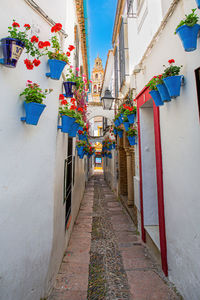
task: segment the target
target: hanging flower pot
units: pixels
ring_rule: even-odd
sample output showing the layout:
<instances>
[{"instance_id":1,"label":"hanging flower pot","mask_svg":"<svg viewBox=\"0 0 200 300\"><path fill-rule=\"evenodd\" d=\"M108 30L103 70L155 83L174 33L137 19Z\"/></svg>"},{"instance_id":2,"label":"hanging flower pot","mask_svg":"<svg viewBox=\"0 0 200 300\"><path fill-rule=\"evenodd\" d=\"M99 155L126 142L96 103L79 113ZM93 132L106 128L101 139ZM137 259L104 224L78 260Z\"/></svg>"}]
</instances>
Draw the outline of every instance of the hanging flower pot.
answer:
<instances>
[{"instance_id":1,"label":"hanging flower pot","mask_svg":"<svg viewBox=\"0 0 200 300\"><path fill-rule=\"evenodd\" d=\"M114 127L113 131L116 136L117 132L117 131Z\"/></svg>"},{"instance_id":2,"label":"hanging flower pot","mask_svg":"<svg viewBox=\"0 0 200 300\"><path fill-rule=\"evenodd\" d=\"M118 119L120 124L120 126L123 122L122 114L120 114Z\"/></svg>"},{"instance_id":3,"label":"hanging flower pot","mask_svg":"<svg viewBox=\"0 0 200 300\"><path fill-rule=\"evenodd\" d=\"M157 88L160 94L162 101L171 101L171 99L168 91L164 83L162 84L160 84L156 85Z\"/></svg>"},{"instance_id":4,"label":"hanging flower pot","mask_svg":"<svg viewBox=\"0 0 200 300\"><path fill-rule=\"evenodd\" d=\"M36 125L37 125L40 117L42 113L46 106L46 105L38 103L33 102L29 103L24 102L24 106L26 114L26 117L21 117L21 121L25 121L27 124Z\"/></svg>"},{"instance_id":5,"label":"hanging flower pot","mask_svg":"<svg viewBox=\"0 0 200 300\"><path fill-rule=\"evenodd\" d=\"M77 151L79 156L83 156L84 154L84 146L83 146L78 147L77 145Z\"/></svg>"},{"instance_id":6,"label":"hanging flower pot","mask_svg":"<svg viewBox=\"0 0 200 300\"><path fill-rule=\"evenodd\" d=\"M111 159L112 158L112 154L110 152L107 157Z\"/></svg>"},{"instance_id":7,"label":"hanging flower pot","mask_svg":"<svg viewBox=\"0 0 200 300\"><path fill-rule=\"evenodd\" d=\"M2 48L3 52L3 57L5 58L0 59L0 63L4 64L6 66L11 68L15 68L18 61L25 46L25 44L21 41L17 39L11 38L5 38L1 39Z\"/></svg>"},{"instance_id":8,"label":"hanging flower pot","mask_svg":"<svg viewBox=\"0 0 200 300\"><path fill-rule=\"evenodd\" d=\"M123 138L123 131L122 130L118 130L118 134L120 138Z\"/></svg>"},{"instance_id":9,"label":"hanging flower pot","mask_svg":"<svg viewBox=\"0 0 200 300\"><path fill-rule=\"evenodd\" d=\"M200 0L196 0L197 5L200 10Z\"/></svg>"},{"instance_id":10,"label":"hanging flower pot","mask_svg":"<svg viewBox=\"0 0 200 300\"><path fill-rule=\"evenodd\" d=\"M77 85L76 84L75 82L67 81L65 82L63 82L63 83L65 90L65 95L63 96L68 97L72 98L73 96L73 86Z\"/></svg>"},{"instance_id":11,"label":"hanging flower pot","mask_svg":"<svg viewBox=\"0 0 200 300\"><path fill-rule=\"evenodd\" d=\"M176 32L180 38L182 42L184 49L186 52L190 52L196 50L197 46L197 41L198 33L200 29L200 28L199 24L195 24L194 26L189 26L185 25L181 26L176 29Z\"/></svg>"},{"instance_id":12,"label":"hanging flower pot","mask_svg":"<svg viewBox=\"0 0 200 300\"><path fill-rule=\"evenodd\" d=\"M136 136L127 136L128 139L131 146L135 145L136 143Z\"/></svg>"},{"instance_id":13,"label":"hanging flower pot","mask_svg":"<svg viewBox=\"0 0 200 300\"><path fill-rule=\"evenodd\" d=\"M59 60L55 59L49 59L48 61L50 69L50 72L45 74L47 75L45 76L52 78L50 79L59 80L62 72L66 64L66 62L64 61Z\"/></svg>"},{"instance_id":14,"label":"hanging flower pot","mask_svg":"<svg viewBox=\"0 0 200 300\"><path fill-rule=\"evenodd\" d=\"M156 106L159 106L164 105L164 104L161 98L159 91L154 90L150 90L152 91L149 91L149 93L153 99Z\"/></svg>"},{"instance_id":15,"label":"hanging flower pot","mask_svg":"<svg viewBox=\"0 0 200 300\"><path fill-rule=\"evenodd\" d=\"M130 126L129 122L125 122L123 123L126 131L130 130L129 129L129 125Z\"/></svg>"},{"instance_id":16,"label":"hanging flower pot","mask_svg":"<svg viewBox=\"0 0 200 300\"><path fill-rule=\"evenodd\" d=\"M70 130L76 119L68 116L66 115L62 115L62 125L57 127L60 128L63 133L69 133Z\"/></svg>"},{"instance_id":17,"label":"hanging flower pot","mask_svg":"<svg viewBox=\"0 0 200 300\"><path fill-rule=\"evenodd\" d=\"M116 145L117 144L113 143L112 148L115 149L116 149Z\"/></svg>"},{"instance_id":18,"label":"hanging flower pot","mask_svg":"<svg viewBox=\"0 0 200 300\"><path fill-rule=\"evenodd\" d=\"M71 127L69 131L69 136L72 137L76 137L76 134L78 130L79 126L80 125L76 122L74 122Z\"/></svg>"},{"instance_id":19,"label":"hanging flower pot","mask_svg":"<svg viewBox=\"0 0 200 300\"><path fill-rule=\"evenodd\" d=\"M170 97L175 97L180 96L181 81L182 77L181 75L177 76L171 76L164 78L163 79L164 83L166 86L169 93Z\"/></svg>"},{"instance_id":20,"label":"hanging flower pot","mask_svg":"<svg viewBox=\"0 0 200 300\"><path fill-rule=\"evenodd\" d=\"M116 119L114 122L114 123L116 127L120 126L121 123L120 123L119 119Z\"/></svg>"},{"instance_id":21,"label":"hanging flower pot","mask_svg":"<svg viewBox=\"0 0 200 300\"><path fill-rule=\"evenodd\" d=\"M127 114L128 120L130 124L133 124L135 121L135 114Z\"/></svg>"}]
</instances>

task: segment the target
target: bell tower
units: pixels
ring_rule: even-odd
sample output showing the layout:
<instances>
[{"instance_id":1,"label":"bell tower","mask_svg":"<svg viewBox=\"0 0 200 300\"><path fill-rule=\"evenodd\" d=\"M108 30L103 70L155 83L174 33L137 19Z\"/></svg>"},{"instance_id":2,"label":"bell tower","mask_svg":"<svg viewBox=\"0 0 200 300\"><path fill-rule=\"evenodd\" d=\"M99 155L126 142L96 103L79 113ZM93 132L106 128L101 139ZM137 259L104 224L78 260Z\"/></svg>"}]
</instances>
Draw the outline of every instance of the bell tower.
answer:
<instances>
[{"instance_id":1,"label":"bell tower","mask_svg":"<svg viewBox=\"0 0 200 300\"><path fill-rule=\"evenodd\" d=\"M100 93L102 86L103 79L104 73L103 64L102 66L102 61L99 57L99 54L95 60L95 62L92 73L92 101L95 102L100 102Z\"/></svg>"}]
</instances>

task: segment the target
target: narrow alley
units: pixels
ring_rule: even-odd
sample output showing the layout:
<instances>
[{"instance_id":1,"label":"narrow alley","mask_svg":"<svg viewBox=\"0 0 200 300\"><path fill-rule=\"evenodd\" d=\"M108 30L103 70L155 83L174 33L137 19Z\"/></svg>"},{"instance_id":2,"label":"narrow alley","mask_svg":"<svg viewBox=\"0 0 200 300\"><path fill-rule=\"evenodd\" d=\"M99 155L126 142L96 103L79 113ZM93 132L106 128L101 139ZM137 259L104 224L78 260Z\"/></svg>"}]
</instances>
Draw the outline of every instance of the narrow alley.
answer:
<instances>
[{"instance_id":1,"label":"narrow alley","mask_svg":"<svg viewBox=\"0 0 200 300\"><path fill-rule=\"evenodd\" d=\"M127 299L142 300L177 300L182 298L177 295L157 264L145 245L141 240L136 229L127 213L106 183L102 174L95 174L88 182L80 209L70 240L67 250L65 252L61 266L55 282L54 288L48 300L116 300L123 300Z\"/></svg>"}]
</instances>

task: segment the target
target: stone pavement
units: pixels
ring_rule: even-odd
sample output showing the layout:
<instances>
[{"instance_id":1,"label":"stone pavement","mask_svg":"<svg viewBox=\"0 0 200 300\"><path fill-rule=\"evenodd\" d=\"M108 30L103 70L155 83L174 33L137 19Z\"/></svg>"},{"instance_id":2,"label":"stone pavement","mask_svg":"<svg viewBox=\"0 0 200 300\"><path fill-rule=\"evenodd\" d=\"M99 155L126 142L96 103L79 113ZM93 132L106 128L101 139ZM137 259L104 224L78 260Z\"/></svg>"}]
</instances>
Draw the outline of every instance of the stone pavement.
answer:
<instances>
[{"instance_id":1,"label":"stone pavement","mask_svg":"<svg viewBox=\"0 0 200 300\"><path fill-rule=\"evenodd\" d=\"M105 182L102 174L94 175L89 182L86 189L77 220L75 224L71 238L55 283L54 289L48 300L155 300L178 300L183 299L174 292L172 287L165 278L162 272L149 253L146 247L141 241L133 224L130 218L124 209Z\"/></svg>"}]
</instances>

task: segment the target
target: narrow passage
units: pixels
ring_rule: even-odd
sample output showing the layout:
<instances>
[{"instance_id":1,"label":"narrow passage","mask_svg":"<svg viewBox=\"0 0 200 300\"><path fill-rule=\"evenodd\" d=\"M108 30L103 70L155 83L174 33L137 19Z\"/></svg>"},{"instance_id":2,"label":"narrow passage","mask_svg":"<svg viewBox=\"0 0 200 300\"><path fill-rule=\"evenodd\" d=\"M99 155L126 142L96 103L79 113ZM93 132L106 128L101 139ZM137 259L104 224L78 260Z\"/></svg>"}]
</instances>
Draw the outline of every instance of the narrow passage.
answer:
<instances>
[{"instance_id":1,"label":"narrow passage","mask_svg":"<svg viewBox=\"0 0 200 300\"><path fill-rule=\"evenodd\" d=\"M149 253L146 247L141 241L136 229L127 213L110 189L104 180L101 174L92 177L87 186L81 206L79 214L72 233L70 241L59 272L56 281L53 291L48 300L155 300L176 300L181 299L173 290L173 289L166 280L159 267Z\"/></svg>"}]
</instances>

